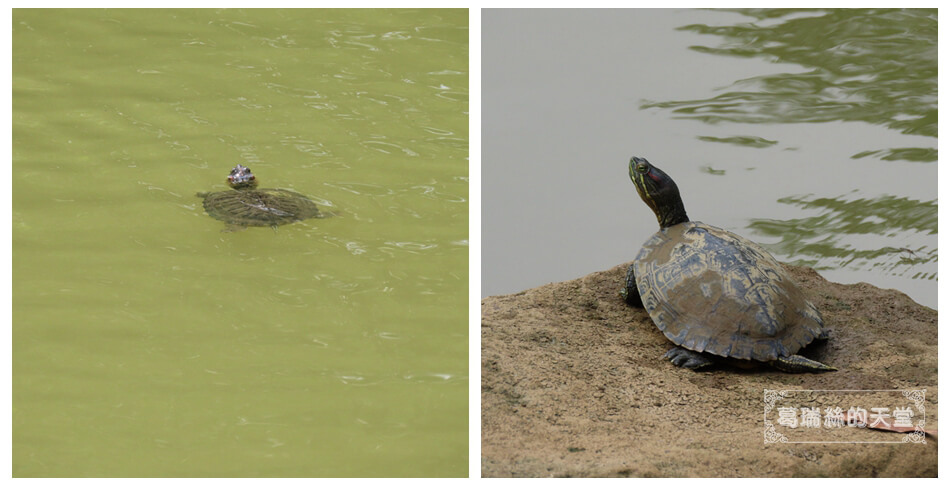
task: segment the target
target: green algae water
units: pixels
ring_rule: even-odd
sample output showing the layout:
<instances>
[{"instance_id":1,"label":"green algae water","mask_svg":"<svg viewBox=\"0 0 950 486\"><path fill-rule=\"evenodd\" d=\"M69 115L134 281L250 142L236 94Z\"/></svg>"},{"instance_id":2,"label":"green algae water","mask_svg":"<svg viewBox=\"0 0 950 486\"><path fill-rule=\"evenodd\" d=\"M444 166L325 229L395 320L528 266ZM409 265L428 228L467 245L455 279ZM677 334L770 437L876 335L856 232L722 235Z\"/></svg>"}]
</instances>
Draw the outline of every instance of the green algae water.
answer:
<instances>
[{"instance_id":1,"label":"green algae water","mask_svg":"<svg viewBox=\"0 0 950 486\"><path fill-rule=\"evenodd\" d=\"M464 10L13 10L13 475L17 477L106 476L467 476L468 467L468 12ZM262 185L303 193L334 217L233 232L204 212L197 192L226 190L225 177L238 162L252 168Z\"/></svg>"}]
</instances>

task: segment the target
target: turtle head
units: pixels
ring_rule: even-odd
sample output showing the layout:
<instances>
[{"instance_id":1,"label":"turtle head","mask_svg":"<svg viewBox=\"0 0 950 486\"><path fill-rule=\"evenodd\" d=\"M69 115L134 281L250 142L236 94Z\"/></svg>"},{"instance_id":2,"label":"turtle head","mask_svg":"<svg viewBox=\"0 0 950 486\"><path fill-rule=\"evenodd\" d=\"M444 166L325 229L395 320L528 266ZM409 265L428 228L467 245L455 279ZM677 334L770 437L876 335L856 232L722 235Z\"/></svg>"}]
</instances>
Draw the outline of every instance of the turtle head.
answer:
<instances>
[{"instance_id":1,"label":"turtle head","mask_svg":"<svg viewBox=\"0 0 950 486\"><path fill-rule=\"evenodd\" d=\"M672 226L689 220L682 202L677 185L666 173L649 163L646 159L634 156L630 159L629 168L629 175L641 198L653 211L656 215L661 228Z\"/></svg>"},{"instance_id":2,"label":"turtle head","mask_svg":"<svg viewBox=\"0 0 950 486\"><path fill-rule=\"evenodd\" d=\"M237 190L244 189L252 189L257 187L257 182L256 178L249 168L239 164L231 170L227 180L228 185L232 188Z\"/></svg>"}]
</instances>

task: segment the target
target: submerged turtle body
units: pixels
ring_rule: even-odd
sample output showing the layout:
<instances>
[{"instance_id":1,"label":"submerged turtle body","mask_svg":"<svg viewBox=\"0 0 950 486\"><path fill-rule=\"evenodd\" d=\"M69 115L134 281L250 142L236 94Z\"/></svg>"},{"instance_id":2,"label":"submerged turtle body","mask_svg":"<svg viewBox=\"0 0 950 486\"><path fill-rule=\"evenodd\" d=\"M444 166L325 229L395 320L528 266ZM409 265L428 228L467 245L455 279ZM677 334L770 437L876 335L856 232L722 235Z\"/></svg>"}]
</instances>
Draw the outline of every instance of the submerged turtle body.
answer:
<instances>
[{"instance_id":1,"label":"submerged turtle body","mask_svg":"<svg viewBox=\"0 0 950 486\"><path fill-rule=\"evenodd\" d=\"M817 309L771 255L757 244L725 230L687 219L675 182L644 159L634 157L630 163L630 175L642 198L656 213L661 229L646 242L628 271L624 297L631 304L643 306L659 329L677 346L665 355L675 364L696 370L714 362L710 355L729 359L768 363L786 372L830 371L835 369L795 354L816 339L827 338L823 322Z\"/></svg>"},{"instance_id":2,"label":"submerged turtle body","mask_svg":"<svg viewBox=\"0 0 950 486\"><path fill-rule=\"evenodd\" d=\"M323 216L315 204L305 196L292 191L281 189L257 189L257 181L250 169L238 164L231 172L227 180L228 184L233 190L211 193L199 193L198 196L203 198L203 206L209 215L228 224L229 230L249 226L276 226Z\"/></svg>"}]
</instances>

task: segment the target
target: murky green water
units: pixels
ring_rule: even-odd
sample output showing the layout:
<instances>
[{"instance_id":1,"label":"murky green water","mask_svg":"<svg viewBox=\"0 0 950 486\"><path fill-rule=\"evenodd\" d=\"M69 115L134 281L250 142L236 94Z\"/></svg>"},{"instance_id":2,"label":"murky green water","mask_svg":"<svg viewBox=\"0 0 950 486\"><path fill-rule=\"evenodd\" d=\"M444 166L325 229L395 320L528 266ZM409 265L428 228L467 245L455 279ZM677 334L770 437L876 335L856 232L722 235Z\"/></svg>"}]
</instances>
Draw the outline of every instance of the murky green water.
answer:
<instances>
[{"instance_id":1,"label":"murky green water","mask_svg":"<svg viewBox=\"0 0 950 486\"><path fill-rule=\"evenodd\" d=\"M13 476L463 476L468 472L467 264L468 260L468 13L464 10L381 11L267 10L110 11L15 10L13 17L13 338ZM224 177L237 162L252 167L264 187L284 187L307 195L338 216L224 234L224 224L205 215L195 192L225 189Z\"/></svg>"},{"instance_id":2,"label":"murky green water","mask_svg":"<svg viewBox=\"0 0 950 486\"><path fill-rule=\"evenodd\" d=\"M552 281L567 280L631 260L642 243L657 229L653 215L637 196L627 174L627 162L632 155L644 156L677 180L690 218L725 228L765 244L780 260L812 266L828 279L841 283L866 282L903 291L925 306L937 307L937 23L936 10L753 10L632 9L626 10L487 10L483 11L482 294L510 293Z\"/></svg>"}]
</instances>

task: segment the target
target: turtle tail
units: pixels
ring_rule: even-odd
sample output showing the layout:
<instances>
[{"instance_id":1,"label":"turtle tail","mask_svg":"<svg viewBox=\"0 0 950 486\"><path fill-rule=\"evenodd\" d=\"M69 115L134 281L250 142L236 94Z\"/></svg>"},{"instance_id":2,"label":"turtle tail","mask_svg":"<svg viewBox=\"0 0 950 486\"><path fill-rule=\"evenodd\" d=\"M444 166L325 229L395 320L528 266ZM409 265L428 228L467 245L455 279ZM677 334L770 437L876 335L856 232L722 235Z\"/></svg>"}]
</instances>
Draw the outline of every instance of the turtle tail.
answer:
<instances>
[{"instance_id":1,"label":"turtle tail","mask_svg":"<svg viewBox=\"0 0 950 486\"><path fill-rule=\"evenodd\" d=\"M799 355L793 355L789 356L781 356L769 364L782 371L789 373L822 372L829 371L837 371L837 369L819 362L811 360Z\"/></svg>"}]
</instances>

